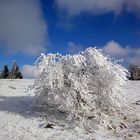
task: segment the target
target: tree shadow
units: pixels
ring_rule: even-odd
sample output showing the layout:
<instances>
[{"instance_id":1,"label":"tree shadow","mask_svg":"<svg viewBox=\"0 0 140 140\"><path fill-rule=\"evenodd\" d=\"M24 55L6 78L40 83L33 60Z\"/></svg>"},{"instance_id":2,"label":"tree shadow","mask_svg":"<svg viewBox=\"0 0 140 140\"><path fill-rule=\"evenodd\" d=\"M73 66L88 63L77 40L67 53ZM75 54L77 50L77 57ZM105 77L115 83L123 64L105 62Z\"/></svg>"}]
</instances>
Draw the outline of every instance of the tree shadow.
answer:
<instances>
[{"instance_id":1,"label":"tree shadow","mask_svg":"<svg viewBox=\"0 0 140 140\"><path fill-rule=\"evenodd\" d=\"M17 114L18 114L24 117L32 117L32 112L29 112L33 109L34 103L34 97L32 96L0 96L0 111L4 111L8 113Z\"/></svg>"},{"instance_id":2,"label":"tree shadow","mask_svg":"<svg viewBox=\"0 0 140 140\"><path fill-rule=\"evenodd\" d=\"M73 124L73 121L70 121L70 122L65 118L67 118L65 113L58 110L53 106L40 106L35 103L35 99L34 96L4 96L0 96L0 112L2 111L13 114L18 115L19 115L25 118L29 118L36 117L41 118L46 120L46 122L54 123L60 125L66 124L71 125Z\"/></svg>"}]
</instances>

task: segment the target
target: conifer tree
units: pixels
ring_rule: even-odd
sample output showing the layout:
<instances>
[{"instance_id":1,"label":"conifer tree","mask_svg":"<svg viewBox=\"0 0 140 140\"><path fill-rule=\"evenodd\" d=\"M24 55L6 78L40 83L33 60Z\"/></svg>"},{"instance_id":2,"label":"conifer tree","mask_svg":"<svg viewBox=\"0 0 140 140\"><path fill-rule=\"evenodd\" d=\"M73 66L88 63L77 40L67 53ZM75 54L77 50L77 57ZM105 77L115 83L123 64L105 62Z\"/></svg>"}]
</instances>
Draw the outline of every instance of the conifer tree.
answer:
<instances>
[{"instance_id":1,"label":"conifer tree","mask_svg":"<svg viewBox=\"0 0 140 140\"><path fill-rule=\"evenodd\" d=\"M5 78L4 79L8 78L9 74L9 70L7 65L5 64L3 67L2 73L1 74L1 78Z\"/></svg>"},{"instance_id":2,"label":"conifer tree","mask_svg":"<svg viewBox=\"0 0 140 140\"><path fill-rule=\"evenodd\" d=\"M23 79L23 77L20 71L18 71L17 74L17 79Z\"/></svg>"},{"instance_id":3,"label":"conifer tree","mask_svg":"<svg viewBox=\"0 0 140 140\"><path fill-rule=\"evenodd\" d=\"M132 64L134 63L130 64L129 68L130 78L128 79L133 80L140 80L140 69L138 65L136 64Z\"/></svg>"},{"instance_id":4,"label":"conifer tree","mask_svg":"<svg viewBox=\"0 0 140 140\"><path fill-rule=\"evenodd\" d=\"M16 62L14 59L13 64L11 71L11 75L10 73L11 76L9 76L13 79L23 79L23 77Z\"/></svg>"},{"instance_id":5,"label":"conifer tree","mask_svg":"<svg viewBox=\"0 0 140 140\"><path fill-rule=\"evenodd\" d=\"M0 71L0 79L2 79L2 73Z\"/></svg>"}]
</instances>

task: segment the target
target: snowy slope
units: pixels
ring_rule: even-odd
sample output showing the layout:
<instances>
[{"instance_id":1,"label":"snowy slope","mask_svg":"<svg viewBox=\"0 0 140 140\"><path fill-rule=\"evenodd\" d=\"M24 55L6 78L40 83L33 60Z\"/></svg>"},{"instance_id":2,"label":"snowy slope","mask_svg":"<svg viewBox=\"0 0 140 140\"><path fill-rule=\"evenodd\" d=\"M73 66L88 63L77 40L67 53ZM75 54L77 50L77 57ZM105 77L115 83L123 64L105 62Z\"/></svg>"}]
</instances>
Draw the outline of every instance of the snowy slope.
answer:
<instances>
[{"instance_id":1,"label":"snowy slope","mask_svg":"<svg viewBox=\"0 0 140 140\"><path fill-rule=\"evenodd\" d=\"M127 127L117 131L106 131L104 130L91 133L90 132L86 132L79 128L77 123L75 126L72 121L70 122L66 121L66 117L63 113L58 111L51 107L44 109L36 106L34 102L34 94L26 92L29 86L33 84L33 80L0 80L0 140L57 140L75 140L75 139L79 140L83 139L84 140L114 140L121 140L125 139L132 140L136 140L140 139L140 112L139 114L140 108L140 82L136 82L132 81L127 84L126 88L126 92L132 103L136 109L137 119L129 122L128 123ZM45 128L48 123L53 124L51 128Z\"/></svg>"}]
</instances>

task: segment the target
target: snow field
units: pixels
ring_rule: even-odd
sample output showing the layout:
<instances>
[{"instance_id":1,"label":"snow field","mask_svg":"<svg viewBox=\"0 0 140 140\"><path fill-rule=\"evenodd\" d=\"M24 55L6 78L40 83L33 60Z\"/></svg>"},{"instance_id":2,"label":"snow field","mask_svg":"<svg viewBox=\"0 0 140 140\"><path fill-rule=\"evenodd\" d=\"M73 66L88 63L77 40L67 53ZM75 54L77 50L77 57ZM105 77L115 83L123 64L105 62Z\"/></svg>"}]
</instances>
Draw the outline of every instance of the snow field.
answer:
<instances>
[{"instance_id":1,"label":"snow field","mask_svg":"<svg viewBox=\"0 0 140 140\"><path fill-rule=\"evenodd\" d=\"M0 140L76 140L74 139L81 140L139 140L140 138L140 81L129 81L126 87L126 93L130 99L136 110L137 119L126 122L127 128L121 128L115 131L109 130L103 130L92 132L87 132L83 130L76 124L71 121L70 122L66 120L66 116L61 112L59 112L52 107L45 108L43 109L35 105L34 98L34 93L28 93L26 92L29 86L33 84L33 80L0 80ZM51 128L45 128L48 123L53 124Z\"/></svg>"}]
</instances>

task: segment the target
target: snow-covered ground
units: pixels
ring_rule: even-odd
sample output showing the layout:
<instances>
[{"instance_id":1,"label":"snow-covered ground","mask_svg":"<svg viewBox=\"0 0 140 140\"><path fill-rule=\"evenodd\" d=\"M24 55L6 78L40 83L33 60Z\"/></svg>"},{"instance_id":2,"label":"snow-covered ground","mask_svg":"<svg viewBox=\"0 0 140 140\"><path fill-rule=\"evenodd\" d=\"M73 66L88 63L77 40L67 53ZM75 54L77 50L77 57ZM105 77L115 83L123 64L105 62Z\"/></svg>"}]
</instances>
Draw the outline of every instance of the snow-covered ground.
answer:
<instances>
[{"instance_id":1,"label":"snow-covered ground","mask_svg":"<svg viewBox=\"0 0 140 140\"><path fill-rule=\"evenodd\" d=\"M59 112L52 107L49 107L45 109L40 108L40 107L35 105L34 98L34 94L26 92L29 86L33 84L33 80L0 80L0 140L60 140L82 140L80 139L87 140L140 140L140 82L136 81L129 81L126 87L126 95L130 98L132 103L136 109L136 113L137 117L129 122L126 123L127 128L123 128L115 131L111 130L105 130L93 132L87 132L78 127L78 124L73 124L71 120L71 122L66 121L66 117L63 112ZM46 128L50 126L48 124L53 128Z\"/></svg>"}]
</instances>

